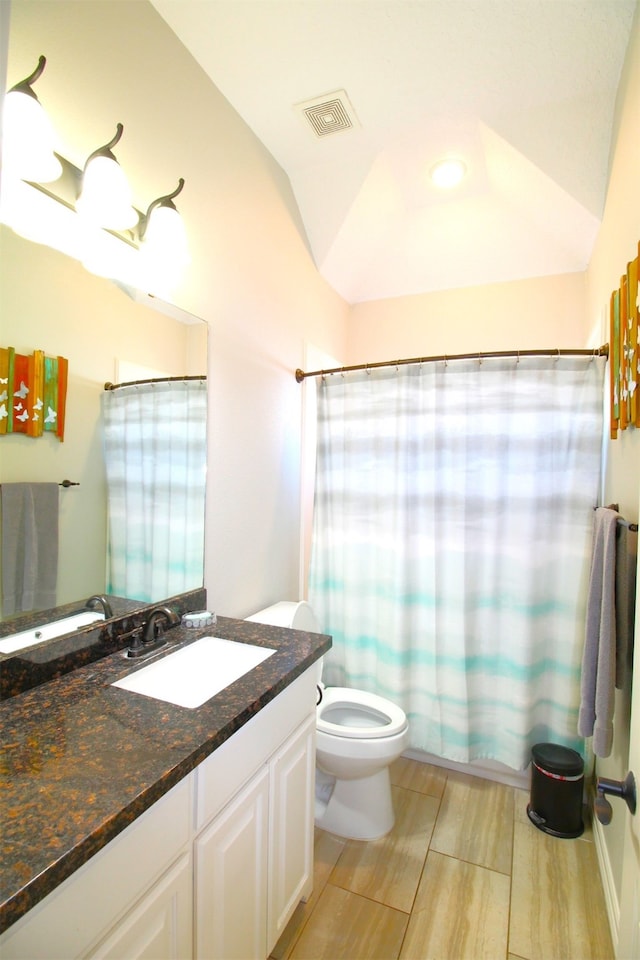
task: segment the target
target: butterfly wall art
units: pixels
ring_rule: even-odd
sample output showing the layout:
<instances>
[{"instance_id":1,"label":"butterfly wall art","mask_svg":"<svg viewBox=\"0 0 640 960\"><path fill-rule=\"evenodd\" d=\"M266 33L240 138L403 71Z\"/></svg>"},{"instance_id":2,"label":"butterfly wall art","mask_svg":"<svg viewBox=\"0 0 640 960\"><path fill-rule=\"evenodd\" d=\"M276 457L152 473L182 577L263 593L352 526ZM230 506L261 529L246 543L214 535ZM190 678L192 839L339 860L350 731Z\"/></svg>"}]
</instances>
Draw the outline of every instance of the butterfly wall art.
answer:
<instances>
[{"instance_id":1,"label":"butterfly wall art","mask_svg":"<svg viewBox=\"0 0 640 960\"><path fill-rule=\"evenodd\" d=\"M10 434L25 434L32 437L40 437L46 432L55 434L61 442L64 438L65 414L68 372L68 360L62 356L54 357L46 356L43 351L36 350L30 355L17 354L13 347L0 348L0 436Z\"/></svg>"},{"instance_id":2,"label":"butterfly wall art","mask_svg":"<svg viewBox=\"0 0 640 960\"><path fill-rule=\"evenodd\" d=\"M619 289L613 291L610 298L610 351L609 355L610 377L611 438L616 439L619 431L631 426L640 427L640 391L637 387L640 383L640 339L639 335L640 297L639 275L640 247L638 243L638 256L627 264L626 272L621 276Z\"/></svg>"}]
</instances>

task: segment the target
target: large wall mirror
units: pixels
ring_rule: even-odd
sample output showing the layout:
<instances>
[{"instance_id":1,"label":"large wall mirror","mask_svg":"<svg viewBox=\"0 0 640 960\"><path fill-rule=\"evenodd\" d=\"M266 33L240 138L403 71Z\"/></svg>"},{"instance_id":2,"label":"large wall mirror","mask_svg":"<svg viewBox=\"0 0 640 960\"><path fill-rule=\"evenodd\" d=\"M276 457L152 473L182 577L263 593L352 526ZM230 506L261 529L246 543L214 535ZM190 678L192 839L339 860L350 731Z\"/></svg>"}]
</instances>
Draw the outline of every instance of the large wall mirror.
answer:
<instances>
[{"instance_id":1,"label":"large wall mirror","mask_svg":"<svg viewBox=\"0 0 640 960\"><path fill-rule=\"evenodd\" d=\"M110 281L87 272L80 263L46 246L26 240L0 224L0 273L1 307L0 344L27 355L38 349L50 356L65 356L69 362L65 436L62 444L52 432L35 439L19 433L0 437L0 483L23 482L62 483L65 479L79 485L59 488L59 552L57 605L69 603L106 591L107 497L101 406L105 382L129 379L130 370L148 371L148 376L188 376L207 375L207 326L203 321L193 322L176 310L177 319L137 301ZM189 587L202 586L202 578Z\"/></svg>"}]
</instances>

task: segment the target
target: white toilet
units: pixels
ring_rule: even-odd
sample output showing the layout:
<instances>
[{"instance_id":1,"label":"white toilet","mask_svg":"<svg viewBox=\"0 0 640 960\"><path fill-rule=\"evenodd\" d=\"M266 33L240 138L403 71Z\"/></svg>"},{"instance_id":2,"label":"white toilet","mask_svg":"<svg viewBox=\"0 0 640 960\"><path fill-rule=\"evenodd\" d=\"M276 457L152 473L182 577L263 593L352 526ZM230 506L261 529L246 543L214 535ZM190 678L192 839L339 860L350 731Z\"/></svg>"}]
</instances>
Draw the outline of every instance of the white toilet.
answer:
<instances>
[{"instance_id":1,"label":"white toilet","mask_svg":"<svg viewBox=\"0 0 640 960\"><path fill-rule=\"evenodd\" d=\"M323 829L345 838L367 840L379 838L392 830L394 821L389 774L389 765L408 747L408 720L403 710L386 699L362 690L339 687L326 687L318 682L319 700L317 707L316 746L316 824ZM262 609L246 619L251 621L313 632L321 632L318 622L309 603L282 601Z\"/></svg>"}]
</instances>

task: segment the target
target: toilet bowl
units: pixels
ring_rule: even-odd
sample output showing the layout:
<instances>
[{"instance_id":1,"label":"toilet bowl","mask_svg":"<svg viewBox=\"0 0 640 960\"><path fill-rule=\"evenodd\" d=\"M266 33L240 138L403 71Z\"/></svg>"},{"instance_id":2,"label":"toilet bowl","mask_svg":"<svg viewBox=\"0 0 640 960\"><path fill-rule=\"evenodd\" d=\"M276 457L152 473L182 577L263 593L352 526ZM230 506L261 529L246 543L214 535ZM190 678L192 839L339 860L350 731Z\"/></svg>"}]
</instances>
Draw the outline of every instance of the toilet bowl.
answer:
<instances>
[{"instance_id":1,"label":"toilet bowl","mask_svg":"<svg viewBox=\"0 0 640 960\"><path fill-rule=\"evenodd\" d=\"M363 690L341 687L325 687L319 681L316 714L316 826L342 837L363 840L377 839L392 830L394 819L388 766L409 746L408 721L403 710L386 699ZM319 625L309 603L281 601L248 617L250 621L305 630L309 632L320 632Z\"/></svg>"}]
</instances>

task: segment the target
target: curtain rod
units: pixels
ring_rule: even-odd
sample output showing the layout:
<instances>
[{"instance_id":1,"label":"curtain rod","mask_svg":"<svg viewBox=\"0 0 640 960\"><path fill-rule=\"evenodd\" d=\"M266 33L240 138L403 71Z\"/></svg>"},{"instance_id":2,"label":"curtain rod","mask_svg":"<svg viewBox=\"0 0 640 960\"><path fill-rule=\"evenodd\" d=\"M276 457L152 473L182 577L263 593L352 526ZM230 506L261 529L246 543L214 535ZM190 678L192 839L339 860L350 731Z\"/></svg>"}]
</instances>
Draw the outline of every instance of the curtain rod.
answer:
<instances>
[{"instance_id":1,"label":"curtain rod","mask_svg":"<svg viewBox=\"0 0 640 960\"><path fill-rule=\"evenodd\" d=\"M504 358L513 357L517 358L531 356L609 356L609 343L592 350L586 349L557 349L519 350L468 353L453 355L444 354L432 356L362 364L306 372L298 368L295 372L296 381L302 383L306 378L341 373L412 364L469 359Z\"/></svg>"},{"instance_id":2,"label":"curtain rod","mask_svg":"<svg viewBox=\"0 0 640 960\"><path fill-rule=\"evenodd\" d=\"M204 375L194 375L190 376L179 376L155 378L143 379L119 383L115 384L111 382L105 382L104 387L104 391L111 391L123 387L156 383L163 383L183 381L193 381L197 380L206 381L207 377Z\"/></svg>"}]
</instances>

